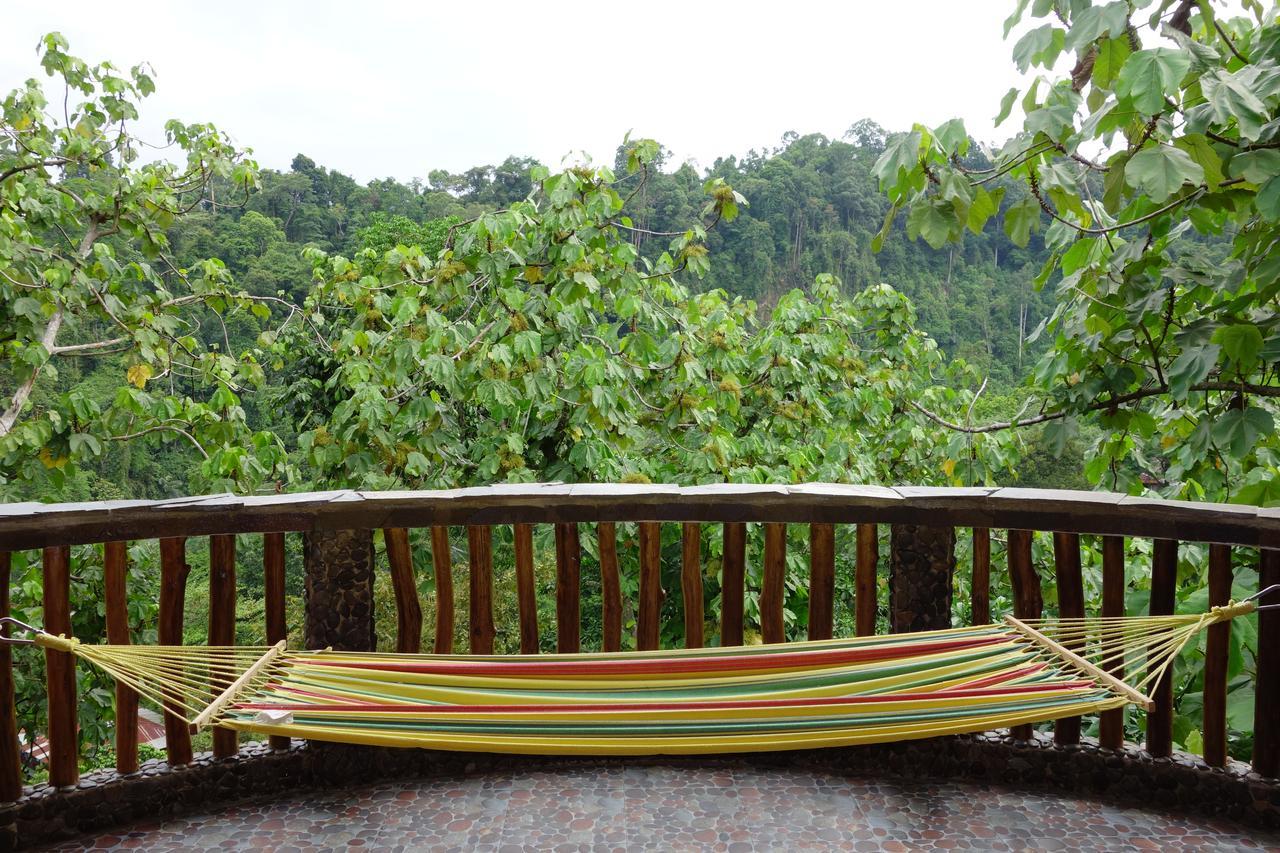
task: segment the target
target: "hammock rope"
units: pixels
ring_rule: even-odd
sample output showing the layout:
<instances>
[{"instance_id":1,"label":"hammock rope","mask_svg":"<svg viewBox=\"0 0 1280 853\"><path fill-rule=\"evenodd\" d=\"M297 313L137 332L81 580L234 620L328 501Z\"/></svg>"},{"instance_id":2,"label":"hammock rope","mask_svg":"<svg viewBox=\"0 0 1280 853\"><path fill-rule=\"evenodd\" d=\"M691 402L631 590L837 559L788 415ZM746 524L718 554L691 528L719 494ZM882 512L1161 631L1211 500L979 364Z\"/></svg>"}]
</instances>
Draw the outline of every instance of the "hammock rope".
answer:
<instances>
[{"instance_id":1,"label":"hammock rope","mask_svg":"<svg viewBox=\"0 0 1280 853\"><path fill-rule=\"evenodd\" d=\"M1150 708L1149 690L1169 669L1185 645L1205 627L1253 612L1249 600L1190 615L1034 619L909 634L743 647L527 657L286 650L284 642L271 647L101 646L39 632L35 643L83 658L196 727L215 725L242 731L352 743L474 751L551 754L717 753L863 744L981 731L1095 713L1132 704Z\"/></svg>"}]
</instances>

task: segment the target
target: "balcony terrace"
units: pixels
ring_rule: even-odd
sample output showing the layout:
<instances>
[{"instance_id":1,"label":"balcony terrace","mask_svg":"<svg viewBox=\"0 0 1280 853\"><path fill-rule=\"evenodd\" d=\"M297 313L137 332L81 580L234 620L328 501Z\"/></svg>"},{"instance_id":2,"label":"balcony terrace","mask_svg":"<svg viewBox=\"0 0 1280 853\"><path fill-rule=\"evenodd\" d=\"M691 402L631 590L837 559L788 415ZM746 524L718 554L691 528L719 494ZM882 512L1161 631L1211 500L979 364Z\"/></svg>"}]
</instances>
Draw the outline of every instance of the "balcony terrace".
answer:
<instances>
[{"instance_id":1,"label":"balcony terrace","mask_svg":"<svg viewBox=\"0 0 1280 853\"><path fill-rule=\"evenodd\" d=\"M665 610L683 615L685 645L740 645L757 624L764 643L833 636L837 603L851 600L856 633L917 631L950 626L957 587L974 624L992 622L992 572L1009 572L1014 616L1036 619L1050 600L1059 616L1126 614L1125 538L1151 538L1151 582L1141 612L1173 613L1180 543L1206 543L1210 606L1228 603L1233 561L1257 561L1260 590L1280 581L1280 510L1173 502L1106 494L1015 489L886 488L833 485L699 487L549 484L406 493L335 492L255 497L211 496L168 501L0 505L0 587L7 591L10 552L42 549L44 627L56 634L71 631L70 546L104 542L106 635L114 643L128 643L125 542L160 539L159 643L181 644L189 539L209 536L209 643L222 646L235 636L236 537L262 535L267 641L286 637L285 537L301 533L307 595L303 631L308 648L369 649L374 641L373 575L389 570L395 601L398 651L418 651L424 617L408 530L430 529L436 652L453 652L453 541L464 527L469 653L494 650L494 529L510 526L520 649L534 654L541 642L532 545L538 524L555 526L555 649L568 652L582 648L583 553L599 569L601 649L622 649L625 614L634 613L635 648L659 649ZM1125 743L1125 710L1104 712L1092 739L1078 717L1059 720L1048 733L1030 727L860 747L708 758L565 759L364 747L280 739L243 745L231 729L215 729L212 754L193 754L190 727L171 715L166 721L166 761L138 762L135 695L118 687L115 772L78 773L75 658L48 649L49 783L22 787L9 648L0 649L0 795L7 846L229 847L440 846L568 845L609 848L893 846L1052 847L1277 843L1280 817L1280 612L1257 615L1256 705L1251 765L1227 756L1228 624L1211 628L1204 651L1202 756L1174 750L1174 699L1168 678L1156 685L1141 744ZM786 625L788 528L807 530L807 625ZM1086 600L1080 537L1100 537L1101 599ZM704 604L705 544L713 538L720 556L718 613L708 624ZM635 541L638 571L634 607L624 599L618 552ZM1052 534L1052 577L1039 577L1032 547L1040 534ZM836 596L841 544L849 545L853 595ZM956 537L971 538L972 560L956 566ZM749 525L764 526L760 547L748 549ZM992 541L1004 541L1005 566L992 563Z\"/></svg>"}]
</instances>

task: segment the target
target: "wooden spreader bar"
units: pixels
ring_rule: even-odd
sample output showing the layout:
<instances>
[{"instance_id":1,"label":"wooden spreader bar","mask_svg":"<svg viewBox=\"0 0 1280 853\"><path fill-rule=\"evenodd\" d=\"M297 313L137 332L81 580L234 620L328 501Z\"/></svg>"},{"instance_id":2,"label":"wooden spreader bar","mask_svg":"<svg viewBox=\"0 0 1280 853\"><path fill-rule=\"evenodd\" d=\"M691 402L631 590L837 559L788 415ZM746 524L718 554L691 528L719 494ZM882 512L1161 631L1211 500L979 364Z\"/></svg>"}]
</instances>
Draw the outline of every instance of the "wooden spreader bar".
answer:
<instances>
[{"instance_id":1,"label":"wooden spreader bar","mask_svg":"<svg viewBox=\"0 0 1280 853\"><path fill-rule=\"evenodd\" d=\"M1120 680L1013 616L1005 615L1004 622L1056 656L1064 659L1089 676L1115 692L1126 697L1134 704L1148 711L1154 706L1154 700Z\"/></svg>"}]
</instances>

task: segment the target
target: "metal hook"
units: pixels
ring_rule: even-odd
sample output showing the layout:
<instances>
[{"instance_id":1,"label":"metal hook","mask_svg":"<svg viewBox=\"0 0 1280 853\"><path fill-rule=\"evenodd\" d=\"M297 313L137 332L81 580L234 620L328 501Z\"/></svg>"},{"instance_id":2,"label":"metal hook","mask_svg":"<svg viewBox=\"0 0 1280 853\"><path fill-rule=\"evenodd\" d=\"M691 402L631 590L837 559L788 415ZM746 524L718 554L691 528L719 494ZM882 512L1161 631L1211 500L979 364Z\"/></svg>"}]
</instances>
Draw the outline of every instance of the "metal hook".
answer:
<instances>
[{"instance_id":1,"label":"metal hook","mask_svg":"<svg viewBox=\"0 0 1280 853\"><path fill-rule=\"evenodd\" d=\"M1246 602L1261 598L1263 596L1276 591L1280 591L1280 584L1273 584L1243 599L1240 603ZM1278 605L1266 605L1266 607L1274 607ZM1263 609L1263 607L1261 606L1254 609Z\"/></svg>"},{"instance_id":2,"label":"metal hook","mask_svg":"<svg viewBox=\"0 0 1280 853\"><path fill-rule=\"evenodd\" d=\"M0 618L0 625L12 625L33 634L42 634L46 633L43 629L26 623L13 617L12 616ZM5 636L0 636L0 643L11 645L34 645L35 641L31 639L22 639Z\"/></svg>"}]
</instances>

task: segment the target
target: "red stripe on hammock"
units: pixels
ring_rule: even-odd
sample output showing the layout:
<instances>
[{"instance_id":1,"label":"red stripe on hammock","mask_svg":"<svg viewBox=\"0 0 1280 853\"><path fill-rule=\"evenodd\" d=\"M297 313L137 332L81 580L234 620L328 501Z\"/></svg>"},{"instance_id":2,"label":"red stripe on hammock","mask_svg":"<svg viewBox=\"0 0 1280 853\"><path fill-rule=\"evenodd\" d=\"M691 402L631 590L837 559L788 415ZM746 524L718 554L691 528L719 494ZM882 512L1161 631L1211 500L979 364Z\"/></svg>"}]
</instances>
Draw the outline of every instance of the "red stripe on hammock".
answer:
<instances>
[{"instance_id":1,"label":"red stripe on hammock","mask_svg":"<svg viewBox=\"0 0 1280 853\"><path fill-rule=\"evenodd\" d=\"M951 688L944 688L934 692L951 695L953 691L989 687L1039 672L1047 668L1048 664L1034 664L1023 668L982 678Z\"/></svg>"},{"instance_id":2,"label":"red stripe on hammock","mask_svg":"<svg viewBox=\"0 0 1280 853\"><path fill-rule=\"evenodd\" d=\"M983 637L974 639L922 643L910 646L910 653L904 654L902 648L840 649L746 655L734 657L681 657L633 660L561 661L526 659L515 663L458 660L405 663L362 661L328 661L321 659L307 660L308 665L393 672L431 674L457 674L475 676L572 675L647 674L785 669L810 666L902 660L925 654L964 650L1008 642L1008 637Z\"/></svg>"},{"instance_id":3,"label":"red stripe on hammock","mask_svg":"<svg viewBox=\"0 0 1280 853\"><path fill-rule=\"evenodd\" d=\"M424 711L452 713L552 712L692 710L714 710L743 708L816 707L846 704L857 705L932 699L940 695L944 698L985 698L1036 692L1062 692L1095 686L1091 680L1081 680L1047 685L1031 685L992 689L952 690L913 694L885 694L861 697L825 697L805 699L733 700L695 702L555 704L414 705L367 703L358 704L308 705L295 705L280 703L242 703L234 706L241 710L345 711L354 710L365 712L420 712Z\"/></svg>"}]
</instances>

